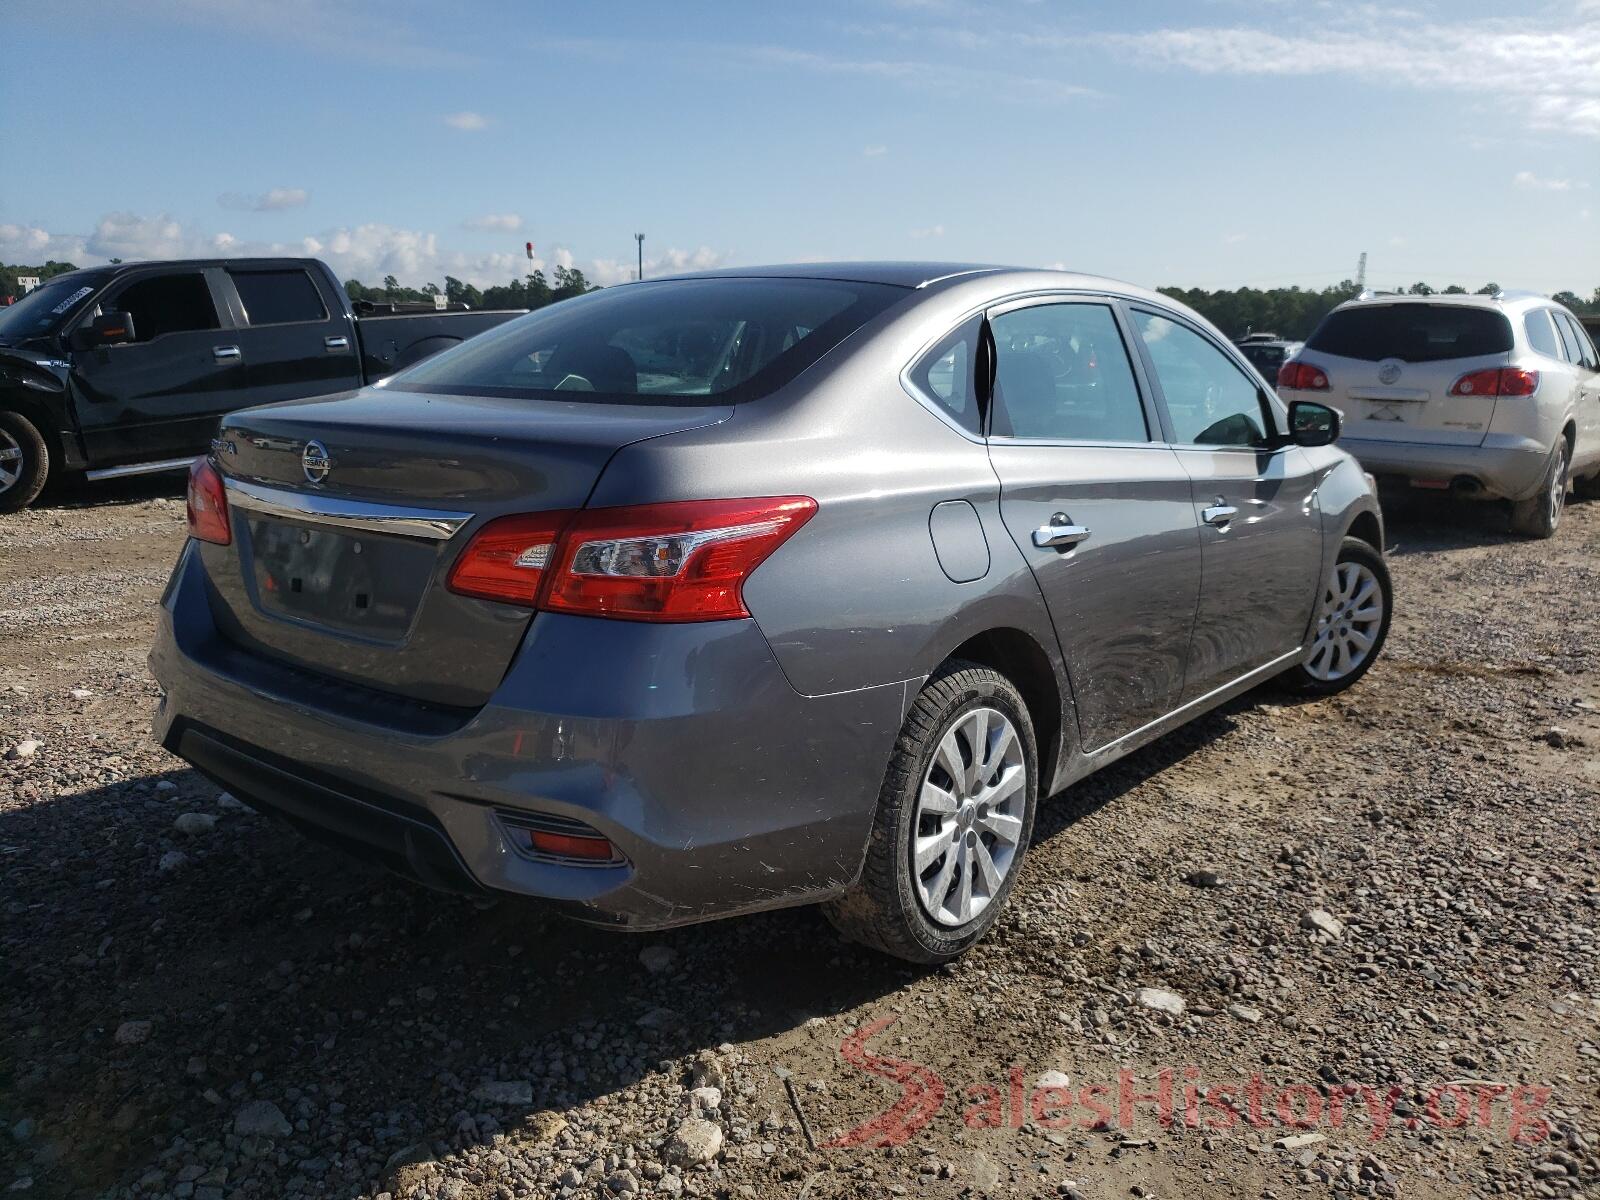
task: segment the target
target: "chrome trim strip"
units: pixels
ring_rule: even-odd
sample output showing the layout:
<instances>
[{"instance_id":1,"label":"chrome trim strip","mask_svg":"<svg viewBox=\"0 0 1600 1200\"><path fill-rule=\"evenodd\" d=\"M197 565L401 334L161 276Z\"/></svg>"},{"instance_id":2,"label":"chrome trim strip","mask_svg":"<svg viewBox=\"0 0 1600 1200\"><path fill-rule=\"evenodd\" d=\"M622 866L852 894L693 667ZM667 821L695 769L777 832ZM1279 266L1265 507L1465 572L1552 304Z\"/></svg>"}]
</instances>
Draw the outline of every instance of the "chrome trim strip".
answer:
<instances>
[{"instance_id":1,"label":"chrome trim strip","mask_svg":"<svg viewBox=\"0 0 1600 1200\"><path fill-rule=\"evenodd\" d=\"M247 483L231 478L224 481L230 506L296 520L371 533L379 533L434 540L447 540L476 514L390 505Z\"/></svg>"},{"instance_id":2,"label":"chrome trim strip","mask_svg":"<svg viewBox=\"0 0 1600 1200\"><path fill-rule=\"evenodd\" d=\"M85 473L87 480L94 481L187 469L194 463L196 456L192 455L181 458L90 470Z\"/></svg>"}]
</instances>

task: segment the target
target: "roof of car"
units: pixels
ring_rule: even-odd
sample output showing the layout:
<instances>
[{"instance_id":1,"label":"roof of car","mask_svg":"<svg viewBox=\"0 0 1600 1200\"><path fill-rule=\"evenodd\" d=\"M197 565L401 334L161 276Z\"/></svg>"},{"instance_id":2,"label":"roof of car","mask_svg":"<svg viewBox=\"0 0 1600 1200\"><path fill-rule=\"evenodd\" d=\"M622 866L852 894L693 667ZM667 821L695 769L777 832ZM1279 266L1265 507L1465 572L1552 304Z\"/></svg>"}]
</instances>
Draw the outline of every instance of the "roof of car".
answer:
<instances>
[{"instance_id":1,"label":"roof of car","mask_svg":"<svg viewBox=\"0 0 1600 1200\"><path fill-rule=\"evenodd\" d=\"M1377 292L1365 292L1340 305L1375 305L1408 304L1447 305L1470 307L1499 307L1533 305L1549 306L1553 303L1548 296L1529 291L1503 289L1493 294L1432 293L1427 295Z\"/></svg>"},{"instance_id":2,"label":"roof of car","mask_svg":"<svg viewBox=\"0 0 1600 1200\"><path fill-rule=\"evenodd\" d=\"M737 267L653 277L653 281L664 279L707 278L809 278L885 284L910 288L916 288L950 278L969 275L1029 271L1037 269L984 264L944 262L847 261L843 262L816 262Z\"/></svg>"}]
</instances>

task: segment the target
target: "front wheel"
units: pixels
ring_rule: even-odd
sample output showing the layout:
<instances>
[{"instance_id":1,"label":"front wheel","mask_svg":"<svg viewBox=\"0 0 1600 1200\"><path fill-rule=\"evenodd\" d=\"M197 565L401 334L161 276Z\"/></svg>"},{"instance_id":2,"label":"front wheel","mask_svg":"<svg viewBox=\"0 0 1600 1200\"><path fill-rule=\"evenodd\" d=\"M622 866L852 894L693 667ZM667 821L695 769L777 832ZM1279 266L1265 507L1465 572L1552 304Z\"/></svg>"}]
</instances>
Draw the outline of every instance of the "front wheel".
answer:
<instances>
[{"instance_id":1,"label":"front wheel","mask_svg":"<svg viewBox=\"0 0 1600 1200\"><path fill-rule=\"evenodd\" d=\"M48 446L42 434L30 420L14 412L0 411L0 513L16 512L30 504L43 489L48 478L50 465Z\"/></svg>"},{"instance_id":2,"label":"front wheel","mask_svg":"<svg viewBox=\"0 0 1600 1200\"><path fill-rule=\"evenodd\" d=\"M931 964L952 960L978 941L994 924L1016 878L1031 835L1037 796L1037 754L1032 725L1019 692L1002 674L972 663L952 662L931 677L904 721L881 792L861 879L850 892L823 907L829 921L845 936L907 961Z\"/></svg>"},{"instance_id":3,"label":"front wheel","mask_svg":"<svg viewBox=\"0 0 1600 1200\"><path fill-rule=\"evenodd\" d=\"M1512 504L1511 527L1514 532L1538 539L1547 539L1553 536L1559 525L1564 509L1569 480L1570 452L1566 439L1562 437L1557 441L1539 492L1529 499Z\"/></svg>"},{"instance_id":4,"label":"front wheel","mask_svg":"<svg viewBox=\"0 0 1600 1200\"><path fill-rule=\"evenodd\" d=\"M1392 585L1386 563L1378 549L1355 537L1345 537L1324 588L1311 638L1298 665L1286 672L1282 681L1294 690L1310 695L1332 695L1354 685L1370 668L1386 641L1392 610Z\"/></svg>"}]
</instances>

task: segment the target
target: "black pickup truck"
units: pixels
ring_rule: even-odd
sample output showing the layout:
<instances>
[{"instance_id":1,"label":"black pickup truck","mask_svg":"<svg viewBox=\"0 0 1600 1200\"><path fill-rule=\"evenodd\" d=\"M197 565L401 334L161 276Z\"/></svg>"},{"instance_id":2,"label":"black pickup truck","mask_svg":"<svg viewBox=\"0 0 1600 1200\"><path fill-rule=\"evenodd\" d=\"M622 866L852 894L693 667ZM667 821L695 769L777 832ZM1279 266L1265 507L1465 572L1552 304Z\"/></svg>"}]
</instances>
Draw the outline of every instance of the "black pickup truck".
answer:
<instances>
[{"instance_id":1,"label":"black pickup truck","mask_svg":"<svg viewBox=\"0 0 1600 1200\"><path fill-rule=\"evenodd\" d=\"M314 259L266 258L148 262L85 269L54 277L0 313L0 513L15 511L32 502L53 474L76 471L94 479L183 468L207 448L220 416L242 407L355 389L515 316L515 311L449 311L357 316L333 271Z\"/></svg>"}]
</instances>

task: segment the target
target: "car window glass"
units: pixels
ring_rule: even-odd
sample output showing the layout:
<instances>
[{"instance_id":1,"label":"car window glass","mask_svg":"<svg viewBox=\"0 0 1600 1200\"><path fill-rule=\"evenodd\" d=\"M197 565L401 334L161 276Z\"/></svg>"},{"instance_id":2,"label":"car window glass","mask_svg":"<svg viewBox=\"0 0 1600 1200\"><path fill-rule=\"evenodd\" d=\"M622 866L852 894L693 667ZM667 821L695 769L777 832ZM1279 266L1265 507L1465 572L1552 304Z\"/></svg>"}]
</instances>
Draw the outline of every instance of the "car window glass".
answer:
<instances>
[{"instance_id":1,"label":"car window glass","mask_svg":"<svg viewBox=\"0 0 1600 1200\"><path fill-rule=\"evenodd\" d=\"M922 356L909 372L909 378L918 391L939 405L958 425L975 434L982 430L977 402L975 366L982 318L973 318L954 331Z\"/></svg>"},{"instance_id":2,"label":"car window glass","mask_svg":"<svg viewBox=\"0 0 1600 1200\"><path fill-rule=\"evenodd\" d=\"M1354 307L1333 310L1313 333L1306 346L1323 354L1375 362L1388 358L1417 363L1503 354L1513 349L1512 328L1503 313L1462 305L1414 303L1375 304L1362 302Z\"/></svg>"},{"instance_id":3,"label":"car window glass","mask_svg":"<svg viewBox=\"0 0 1600 1200\"><path fill-rule=\"evenodd\" d=\"M136 340L144 343L169 333L218 329L219 325L216 309L204 276L200 271L156 276L134 281L101 305L101 312L125 311L133 315Z\"/></svg>"},{"instance_id":4,"label":"car window glass","mask_svg":"<svg viewBox=\"0 0 1600 1200\"><path fill-rule=\"evenodd\" d=\"M301 269L267 271L229 271L249 323L255 326L303 322L319 322L327 319L327 313L315 284L307 272Z\"/></svg>"},{"instance_id":5,"label":"car window glass","mask_svg":"<svg viewBox=\"0 0 1600 1200\"><path fill-rule=\"evenodd\" d=\"M1580 364L1590 369L1596 367L1596 357L1594 348L1586 333L1578 322L1566 313L1552 313L1566 340L1570 346L1569 361Z\"/></svg>"},{"instance_id":6,"label":"car window glass","mask_svg":"<svg viewBox=\"0 0 1600 1200\"><path fill-rule=\"evenodd\" d=\"M1107 442L1146 442L1150 435L1129 358L1111 309L1103 304L1037 304L994 316L990 323L996 350L996 379L992 433L1003 436Z\"/></svg>"},{"instance_id":7,"label":"car window glass","mask_svg":"<svg viewBox=\"0 0 1600 1200\"><path fill-rule=\"evenodd\" d=\"M1577 338L1570 324L1565 318L1564 314L1552 311L1550 315L1554 322L1563 346L1563 356L1570 362L1576 364L1580 362L1581 358Z\"/></svg>"},{"instance_id":8,"label":"car window glass","mask_svg":"<svg viewBox=\"0 0 1600 1200\"><path fill-rule=\"evenodd\" d=\"M1135 309L1134 321L1152 358L1174 429L1177 443L1225 446L1264 447L1269 444L1266 416L1258 385L1212 343L1179 323L1153 313Z\"/></svg>"},{"instance_id":9,"label":"car window glass","mask_svg":"<svg viewBox=\"0 0 1600 1200\"><path fill-rule=\"evenodd\" d=\"M1563 352L1557 341L1551 322L1551 315L1547 310L1537 309L1527 313L1524 323L1530 346L1537 352L1556 359L1563 358Z\"/></svg>"}]
</instances>

